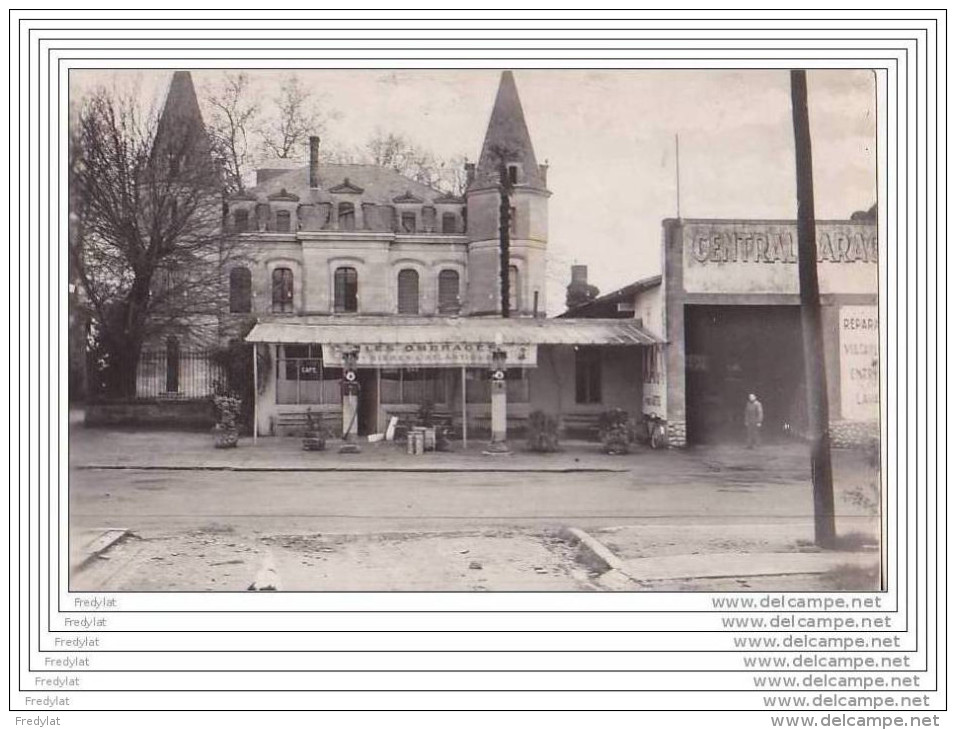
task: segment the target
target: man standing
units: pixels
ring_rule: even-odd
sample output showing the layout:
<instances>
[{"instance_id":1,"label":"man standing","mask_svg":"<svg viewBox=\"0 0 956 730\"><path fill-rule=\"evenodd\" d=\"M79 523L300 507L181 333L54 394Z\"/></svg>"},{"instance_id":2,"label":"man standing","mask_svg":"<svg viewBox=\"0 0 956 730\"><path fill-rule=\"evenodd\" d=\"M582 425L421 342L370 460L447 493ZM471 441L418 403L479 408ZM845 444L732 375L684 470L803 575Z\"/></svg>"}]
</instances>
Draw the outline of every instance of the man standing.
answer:
<instances>
[{"instance_id":1,"label":"man standing","mask_svg":"<svg viewBox=\"0 0 956 730\"><path fill-rule=\"evenodd\" d=\"M760 430L762 426L763 416L763 410L762 405L757 398L755 394L751 393L748 397L748 401L745 408L745 424L747 432L747 448L752 449L760 444Z\"/></svg>"}]
</instances>

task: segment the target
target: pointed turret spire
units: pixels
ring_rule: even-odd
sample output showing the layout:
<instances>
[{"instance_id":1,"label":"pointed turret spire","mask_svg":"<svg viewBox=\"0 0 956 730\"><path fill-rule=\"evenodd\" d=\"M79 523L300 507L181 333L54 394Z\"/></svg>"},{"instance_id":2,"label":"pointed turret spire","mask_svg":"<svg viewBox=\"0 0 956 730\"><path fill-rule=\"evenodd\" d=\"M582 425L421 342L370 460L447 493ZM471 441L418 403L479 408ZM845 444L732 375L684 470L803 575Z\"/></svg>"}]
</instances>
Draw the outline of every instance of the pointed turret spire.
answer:
<instances>
[{"instance_id":1,"label":"pointed turret spire","mask_svg":"<svg viewBox=\"0 0 956 730\"><path fill-rule=\"evenodd\" d=\"M504 71L501 76L500 83L471 188L495 187L500 180L499 169L503 156L505 163L515 163L518 167L518 184L545 190L545 181L536 160L530 135L527 128L514 77L511 71Z\"/></svg>"},{"instance_id":2,"label":"pointed turret spire","mask_svg":"<svg viewBox=\"0 0 956 730\"><path fill-rule=\"evenodd\" d=\"M189 71L176 71L173 75L166 97L164 106L157 129L157 136L174 131L181 131L184 127L203 126L203 121L194 85Z\"/></svg>"},{"instance_id":3,"label":"pointed turret spire","mask_svg":"<svg viewBox=\"0 0 956 730\"><path fill-rule=\"evenodd\" d=\"M209 149L208 140L197 97L190 72L186 71L175 71L166 96L164 107L158 122L153 148L155 153L160 150L181 150L184 144L192 146L200 154L207 154Z\"/></svg>"}]
</instances>

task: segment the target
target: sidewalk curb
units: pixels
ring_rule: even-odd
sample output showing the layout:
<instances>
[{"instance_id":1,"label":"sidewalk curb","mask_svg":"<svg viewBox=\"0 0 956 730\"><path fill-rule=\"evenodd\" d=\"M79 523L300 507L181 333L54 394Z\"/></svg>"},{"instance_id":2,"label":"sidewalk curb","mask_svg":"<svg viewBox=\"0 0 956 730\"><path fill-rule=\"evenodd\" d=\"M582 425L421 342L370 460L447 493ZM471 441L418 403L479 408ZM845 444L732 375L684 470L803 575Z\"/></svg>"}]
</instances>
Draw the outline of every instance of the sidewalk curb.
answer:
<instances>
[{"instance_id":1,"label":"sidewalk curb","mask_svg":"<svg viewBox=\"0 0 956 730\"><path fill-rule=\"evenodd\" d=\"M570 542L577 545L587 558L589 563L606 571L611 570L620 570L623 566L623 561L604 545L586 532L577 528L565 528L562 536Z\"/></svg>"},{"instance_id":2,"label":"sidewalk curb","mask_svg":"<svg viewBox=\"0 0 956 730\"><path fill-rule=\"evenodd\" d=\"M628 473L630 469L597 467L541 468L527 467L496 468L482 467L404 467L384 466L380 467L358 466L303 467L293 466L242 466L220 465L91 465L75 465L71 468L78 470L105 470L120 471L124 470L147 471L198 471L221 472L282 472L297 473L308 472L325 473L329 472L394 473Z\"/></svg>"},{"instance_id":3,"label":"sidewalk curb","mask_svg":"<svg viewBox=\"0 0 956 730\"><path fill-rule=\"evenodd\" d=\"M134 534L125 528L109 528L103 530L101 534L85 545L80 553L85 553L84 557L70 567L70 575L76 574L86 567L94 560L105 552L121 540Z\"/></svg>"}]
</instances>

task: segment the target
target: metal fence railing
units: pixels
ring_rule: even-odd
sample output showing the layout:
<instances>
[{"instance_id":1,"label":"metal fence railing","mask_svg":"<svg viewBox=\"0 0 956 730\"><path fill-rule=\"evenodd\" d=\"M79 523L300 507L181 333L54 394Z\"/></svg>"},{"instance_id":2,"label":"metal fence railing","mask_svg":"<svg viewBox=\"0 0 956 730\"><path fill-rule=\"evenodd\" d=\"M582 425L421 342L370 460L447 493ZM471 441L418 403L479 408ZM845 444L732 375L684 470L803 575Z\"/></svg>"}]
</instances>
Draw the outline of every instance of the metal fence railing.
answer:
<instances>
[{"instance_id":1,"label":"metal fence railing","mask_svg":"<svg viewBox=\"0 0 956 730\"><path fill-rule=\"evenodd\" d=\"M155 350L142 352L137 369L136 390L136 398L147 399L165 398L172 399L191 399L207 397L215 394L217 386L223 384L224 376L223 369L214 362L208 350Z\"/></svg>"}]
</instances>

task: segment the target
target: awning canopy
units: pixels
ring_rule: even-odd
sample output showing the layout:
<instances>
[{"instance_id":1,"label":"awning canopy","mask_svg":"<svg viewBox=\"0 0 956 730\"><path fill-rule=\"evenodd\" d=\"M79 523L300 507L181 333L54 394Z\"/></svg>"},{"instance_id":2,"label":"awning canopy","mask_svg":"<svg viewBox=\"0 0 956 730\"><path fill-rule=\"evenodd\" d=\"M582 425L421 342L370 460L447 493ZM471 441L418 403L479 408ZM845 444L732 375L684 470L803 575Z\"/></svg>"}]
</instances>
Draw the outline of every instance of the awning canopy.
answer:
<instances>
[{"instance_id":1,"label":"awning canopy","mask_svg":"<svg viewBox=\"0 0 956 730\"><path fill-rule=\"evenodd\" d=\"M389 317L325 317L284 318L258 322L246 338L248 342L282 344L318 344L322 346L323 360L330 364L342 365L344 351L357 350L357 367L400 367L404 366L467 367L490 366L493 352L499 348L506 353L506 367L536 367L538 345L603 346L652 345L660 343L659 339L647 332L634 320L606 319L457 318Z\"/></svg>"},{"instance_id":2,"label":"awning canopy","mask_svg":"<svg viewBox=\"0 0 956 730\"><path fill-rule=\"evenodd\" d=\"M246 337L246 341L262 343L355 345L368 344L487 343L499 342L506 345L595 345L616 346L661 344L661 340L643 329L636 320L618 319L551 319L483 317L435 318L391 316L374 317L364 316L306 316L302 317L260 320Z\"/></svg>"}]
</instances>

